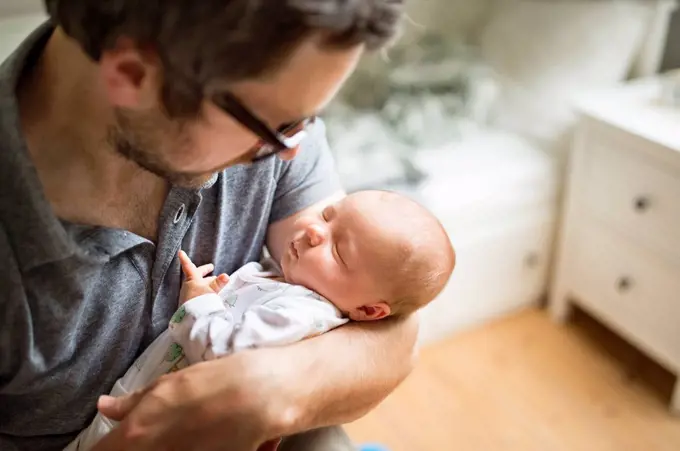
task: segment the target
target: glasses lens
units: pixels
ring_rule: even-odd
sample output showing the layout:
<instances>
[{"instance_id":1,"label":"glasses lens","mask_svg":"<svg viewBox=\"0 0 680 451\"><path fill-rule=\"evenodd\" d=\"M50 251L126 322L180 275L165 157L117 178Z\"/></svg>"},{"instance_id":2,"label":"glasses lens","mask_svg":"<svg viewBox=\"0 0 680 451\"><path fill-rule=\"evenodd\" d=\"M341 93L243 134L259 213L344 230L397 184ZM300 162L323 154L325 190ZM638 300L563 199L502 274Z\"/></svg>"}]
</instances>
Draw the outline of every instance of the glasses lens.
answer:
<instances>
[{"instance_id":1,"label":"glasses lens","mask_svg":"<svg viewBox=\"0 0 680 451\"><path fill-rule=\"evenodd\" d=\"M293 137L303 130L307 124L308 120L304 120L285 125L279 128L278 133L283 135L289 138Z\"/></svg>"},{"instance_id":2,"label":"glasses lens","mask_svg":"<svg viewBox=\"0 0 680 451\"><path fill-rule=\"evenodd\" d=\"M294 148L299 145L306 135L307 133L307 127L314 123L314 118L306 119L290 124L286 124L280 127L277 132L282 142L283 146L279 147L265 142L260 142L256 147L257 150L254 153L253 161L257 161L285 150Z\"/></svg>"}]
</instances>

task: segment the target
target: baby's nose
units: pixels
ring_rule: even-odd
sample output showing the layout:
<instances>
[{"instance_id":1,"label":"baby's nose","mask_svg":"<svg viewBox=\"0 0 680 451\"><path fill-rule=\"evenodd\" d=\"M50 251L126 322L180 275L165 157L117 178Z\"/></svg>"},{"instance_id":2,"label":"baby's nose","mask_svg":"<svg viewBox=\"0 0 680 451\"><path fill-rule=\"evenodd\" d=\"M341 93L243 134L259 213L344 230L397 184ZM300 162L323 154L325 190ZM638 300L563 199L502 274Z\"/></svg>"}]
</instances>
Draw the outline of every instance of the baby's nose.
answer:
<instances>
[{"instance_id":1,"label":"baby's nose","mask_svg":"<svg viewBox=\"0 0 680 451\"><path fill-rule=\"evenodd\" d=\"M326 231L324 227L318 224L309 224L306 229L306 233L308 238L309 244L312 248L320 245L324 243L326 239Z\"/></svg>"}]
</instances>

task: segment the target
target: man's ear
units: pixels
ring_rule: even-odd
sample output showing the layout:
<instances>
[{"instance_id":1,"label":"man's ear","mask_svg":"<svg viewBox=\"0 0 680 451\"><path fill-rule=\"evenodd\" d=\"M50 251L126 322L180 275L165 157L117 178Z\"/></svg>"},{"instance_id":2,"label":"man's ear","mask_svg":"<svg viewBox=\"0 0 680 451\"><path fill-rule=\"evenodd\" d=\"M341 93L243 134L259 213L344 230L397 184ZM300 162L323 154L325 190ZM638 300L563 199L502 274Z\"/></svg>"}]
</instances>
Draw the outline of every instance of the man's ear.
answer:
<instances>
[{"instance_id":1,"label":"man's ear","mask_svg":"<svg viewBox=\"0 0 680 451\"><path fill-rule=\"evenodd\" d=\"M110 103L115 107L138 109L149 109L157 104L162 81L161 71L162 65L157 53L151 50L140 48L131 38L119 37L114 48L103 51L99 62L100 72L104 89Z\"/></svg>"},{"instance_id":2,"label":"man's ear","mask_svg":"<svg viewBox=\"0 0 680 451\"><path fill-rule=\"evenodd\" d=\"M360 307L348 313L351 320L358 321L370 321L383 319L391 314L391 307L385 302L380 302L378 303Z\"/></svg>"}]
</instances>

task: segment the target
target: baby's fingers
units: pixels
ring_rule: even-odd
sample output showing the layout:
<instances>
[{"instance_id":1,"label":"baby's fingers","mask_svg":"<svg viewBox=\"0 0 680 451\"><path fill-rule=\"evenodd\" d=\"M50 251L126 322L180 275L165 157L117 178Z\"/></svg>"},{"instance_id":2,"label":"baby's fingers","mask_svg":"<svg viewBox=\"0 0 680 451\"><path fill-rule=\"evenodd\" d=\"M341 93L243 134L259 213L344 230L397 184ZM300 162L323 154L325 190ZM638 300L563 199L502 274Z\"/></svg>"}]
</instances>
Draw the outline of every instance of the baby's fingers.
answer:
<instances>
[{"instance_id":1,"label":"baby's fingers","mask_svg":"<svg viewBox=\"0 0 680 451\"><path fill-rule=\"evenodd\" d=\"M217 293L218 293L228 284L229 280L229 279L228 275L223 273L213 279L210 284L210 288Z\"/></svg>"},{"instance_id":2,"label":"baby's fingers","mask_svg":"<svg viewBox=\"0 0 680 451\"><path fill-rule=\"evenodd\" d=\"M214 265L212 264L206 264L197 268L197 271L200 273L201 277L204 277L211 273L214 269Z\"/></svg>"},{"instance_id":3,"label":"baby's fingers","mask_svg":"<svg viewBox=\"0 0 680 451\"><path fill-rule=\"evenodd\" d=\"M199 270L184 251L180 250L178 255L182 269L187 280L192 280L201 279L203 276Z\"/></svg>"}]
</instances>

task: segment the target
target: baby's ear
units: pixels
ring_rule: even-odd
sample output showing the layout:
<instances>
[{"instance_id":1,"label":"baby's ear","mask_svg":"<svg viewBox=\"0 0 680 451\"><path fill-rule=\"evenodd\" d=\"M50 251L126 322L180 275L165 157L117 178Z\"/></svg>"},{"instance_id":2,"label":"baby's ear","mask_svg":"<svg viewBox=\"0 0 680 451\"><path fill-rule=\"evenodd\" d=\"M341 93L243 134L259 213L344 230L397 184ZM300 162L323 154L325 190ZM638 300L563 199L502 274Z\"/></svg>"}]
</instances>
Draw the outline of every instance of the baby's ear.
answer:
<instances>
[{"instance_id":1,"label":"baby's ear","mask_svg":"<svg viewBox=\"0 0 680 451\"><path fill-rule=\"evenodd\" d=\"M378 303L360 307L348 313L350 318L352 321L368 321L379 320L389 316L391 312L390 306L384 302L380 302Z\"/></svg>"}]
</instances>

